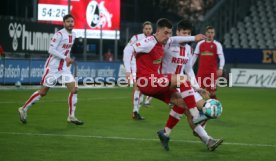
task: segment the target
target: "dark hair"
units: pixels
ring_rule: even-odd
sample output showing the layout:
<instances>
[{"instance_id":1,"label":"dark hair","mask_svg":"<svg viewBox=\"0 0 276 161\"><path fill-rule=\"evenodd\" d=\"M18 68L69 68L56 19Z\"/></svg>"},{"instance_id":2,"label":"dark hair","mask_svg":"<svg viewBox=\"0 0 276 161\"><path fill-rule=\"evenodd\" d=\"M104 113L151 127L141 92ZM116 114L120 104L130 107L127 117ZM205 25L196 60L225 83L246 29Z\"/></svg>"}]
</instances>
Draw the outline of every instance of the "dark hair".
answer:
<instances>
[{"instance_id":1,"label":"dark hair","mask_svg":"<svg viewBox=\"0 0 276 161\"><path fill-rule=\"evenodd\" d=\"M143 24L143 28L147 25L151 25L152 27L152 23L149 21L145 21Z\"/></svg>"},{"instance_id":2,"label":"dark hair","mask_svg":"<svg viewBox=\"0 0 276 161\"><path fill-rule=\"evenodd\" d=\"M177 27L177 29L178 31L183 30L191 30L192 32L193 28L193 25L191 21L184 19L182 19L182 20L178 22Z\"/></svg>"},{"instance_id":3,"label":"dark hair","mask_svg":"<svg viewBox=\"0 0 276 161\"><path fill-rule=\"evenodd\" d=\"M206 31L210 29L214 29L214 30L216 29L212 26L210 25L206 27L205 31Z\"/></svg>"},{"instance_id":4,"label":"dark hair","mask_svg":"<svg viewBox=\"0 0 276 161\"><path fill-rule=\"evenodd\" d=\"M74 19L73 15L69 14L68 14L63 17L63 21L64 23L66 19L67 20L69 18L73 18Z\"/></svg>"},{"instance_id":5,"label":"dark hair","mask_svg":"<svg viewBox=\"0 0 276 161\"><path fill-rule=\"evenodd\" d=\"M170 29L172 29L172 24L168 19L164 18L160 18L157 22L156 24L157 28L162 28L166 27Z\"/></svg>"}]
</instances>

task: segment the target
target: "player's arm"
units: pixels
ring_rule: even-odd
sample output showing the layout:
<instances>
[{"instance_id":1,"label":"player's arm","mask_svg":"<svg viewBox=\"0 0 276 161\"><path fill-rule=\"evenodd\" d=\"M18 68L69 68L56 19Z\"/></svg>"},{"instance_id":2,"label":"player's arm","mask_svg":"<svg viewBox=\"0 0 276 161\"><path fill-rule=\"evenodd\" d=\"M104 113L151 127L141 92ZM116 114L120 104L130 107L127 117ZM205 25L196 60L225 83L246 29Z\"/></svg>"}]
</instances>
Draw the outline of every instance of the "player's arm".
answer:
<instances>
[{"instance_id":1,"label":"player's arm","mask_svg":"<svg viewBox=\"0 0 276 161\"><path fill-rule=\"evenodd\" d=\"M192 53L191 61L193 67L194 65L197 60L198 56L200 52L199 50L200 42L196 45L196 47L193 54Z\"/></svg>"},{"instance_id":2,"label":"player's arm","mask_svg":"<svg viewBox=\"0 0 276 161\"><path fill-rule=\"evenodd\" d=\"M128 44L124 49L123 54L123 60L126 72L129 72L130 74L131 70L131 58L133 54L133 47L130 47L132 46Z\"/></svg>"},{"instance_id":3,"label":"player's arm","mask_svg":"<svg viewBox=\"0 0 276 161\"><path fill-rule=\"evenodd\" d=\"M222 49L222 45L219 43L218 42L217 48L217 52L219 60L219 69L217 71L217 75L218 77L222 76L223 72L223 68L225 64L225 59L224 54Z\"/></svg>"},{"instance_id":4,"label":"player's arm","mask_svg":"<svg viewBox=\"0 0 276 161\"><path fill-rule=\"evenodd\" d=\"M137 41L137 36L136 35L132 36L132 37L124 49L123 54L123 58L124 66L126 71L126 75L127 79L130 79L132 77L131 74L131 59L134 55L133 54L133 50L132 48L134 47L131 47L132 44Z\"/></svg>"},{"instance_id":5,"label":"player's arm","mask_svg":"<svg viewBox=\"0 0 276 161\"><path fill-rule=\"evenodd\" d=\"M123 54L123 60L126 71L127 72L129 72L130 74L131 70L131 59L133 55L133 51L131 45L137 41L137 35L134 35L134 37L133 35L124 49Z\"/></svg>"},{"instance_id":6,"label":"player's arm","mask_svg":"<svg viewBox=\"0 0 276 161\"><path fill-rule=\"evenodd\" d=\"M50 54L61 59L64 59L65 61L66 57L63 53L60 53L57 49L57 48L60 43L62 39L62 35L60 33L56 33L51 40L49 50L48 49L49 54Z\"/></svg>"},{"instance_id":7,"label":"player's arm","mask_svg":"<svg viewBox=\"0 0 276 161\"><path fill-rule=\"evenodd\" d=\"M189 77L191 84L195 91L196 91L204 98L209 98L210 93L204 89L200 88L200 87L196 79L195 74L193 68L193 64L192 64L193 62L192 61L188 61L188 62L185 67L185 72L188 77ZM192 57L191 55L190 60Z\"/></svg>"},{"instance_id":8,"label":"player's arm","mask_svg":"<svg viewBox=\"0 0 276 161\"><path fill-rule=\"evenodd\" d=\"M138 39L137 35L133 35L135 36L132 36L128 43L128 45L132 45L133 44L137 41L138 41Z\"/></svg>"},{"instance_id":9,"label":"player's arm","mask_svg":"<svg viewBox=\"0 0 276 161\"><path fill-rule=\"evenodd\" d=\"M199 55L194 53L191 58L192 65L193 67L195 63L197 60L198 56Z\"/></svg>"},{"instance_id":10,"label":"player's arm","mask_svg":"<svg viewBox=\"0 0 276 161\"><path fill-rule=\"evenodd\" d=\"M138 41L131 45L133 47L132 50L133 50L135 54L146 53L148 53L153 49L157 42L155 38L152 36L150 37L148 37Z\"/></svg>"},{"instance_id":11,"label":"player's arm","mask_svg":"<svg viewBox=\"0 0 276 161\"><path fill-rule=\"evenodd\" d=\"M192 64L191 57L190 58L190 59L186 65L184 69L184 70L186 74L186 76L187 74L189 78L192 86L194 89L199 89L200 87L198 83L197 82L193 68Z\"/></svg>"},{"instance_id":12,"label":"player's arm","mask_svg":"<svg viewBox=\"0 0 276 161\"><path fill-rule=\"evenodd\" d=\"M206 36L202 34L199 34L195 36L176 36L170 37L169 42L169 43L174 44L179 44L187 42L191 42L196 41L196 42L202 40L206 38Z\"/></svg>"},{"instance_id":13,"label":"player's arm","mask_svg":"<svg viewBox=\"0 0 276 161\"><path fill-rule=\"evenodd\" d=\"M131 58L133 55L133 51L134 51L132 46L128 44L124 49L123 54L123 60L126 73L126 77L129 81L130 80L132 79L131 70Z\"/></svg>"}]
</instances>

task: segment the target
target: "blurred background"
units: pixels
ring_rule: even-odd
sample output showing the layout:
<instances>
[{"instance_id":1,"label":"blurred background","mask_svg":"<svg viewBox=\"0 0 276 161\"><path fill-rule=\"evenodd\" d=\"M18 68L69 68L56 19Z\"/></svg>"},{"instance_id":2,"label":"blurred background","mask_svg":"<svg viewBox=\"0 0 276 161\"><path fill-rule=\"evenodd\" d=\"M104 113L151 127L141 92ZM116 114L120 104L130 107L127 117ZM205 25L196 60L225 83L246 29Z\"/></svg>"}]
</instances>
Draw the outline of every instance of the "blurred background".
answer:
<instances>
[{"instance_id":1,"label":"blurred background","mask_svg":"<svg viewBox=\"0 0 276 161\"><path fill-rule=\"evenodd\" d=\"M111 76L117 76L122 75L123 70L122 63L123 49L133 34L142 33L142 25L144 21L150 21L154 24L158 18L164 17L169 19L176 25L177 21L184 18L192 21L194 25L194 34L203 33L206 26L211 25L215 27L216 31L216 40L222 43L224 50L226 60L225 73L226 78L233 68L240 69L275 69L276 57L276 1L272 0L190 0L11 0L0 2L0 51L1 55L0 66L0 84L9 84L18 81L27 84L34 84L39 80L43 72L43 68L44 62L48 56L47 52L50 39L55 32L62 28L62 16L70 12L75 18L75 30L77 37L71 53L79 62L79 75L97 76L102 71L101 75ZM270 73L271 79L275 79L274 73ZM237 75L243 70L239 70ZM274 81L272 86L276 86Z\"/></svg>"}]
</instances>

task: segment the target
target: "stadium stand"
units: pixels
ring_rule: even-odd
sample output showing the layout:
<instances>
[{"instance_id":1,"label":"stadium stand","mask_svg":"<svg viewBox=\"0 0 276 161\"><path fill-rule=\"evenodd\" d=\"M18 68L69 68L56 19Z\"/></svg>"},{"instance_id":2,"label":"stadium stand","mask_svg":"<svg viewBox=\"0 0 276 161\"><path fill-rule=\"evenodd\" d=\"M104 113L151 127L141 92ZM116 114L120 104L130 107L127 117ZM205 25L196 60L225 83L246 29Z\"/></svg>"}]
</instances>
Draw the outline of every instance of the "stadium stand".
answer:
<instances>
[{"instance_id":1,"label":"stadium stand","mask_svg":"<svg viewBox=\"0 0 276 161\"><path fill-rule=\"evenodd\" d=\"M223 43L225 48L236 48L267 49L276 49L276 23L275 19L276 11L276 1L272 0L259 0L254 4L250 6L250 10L248 15L244 17L241 21L238 22L236 26L232 27L229 32L224 35L224 41Z\"/></svg>"}]
</instances>

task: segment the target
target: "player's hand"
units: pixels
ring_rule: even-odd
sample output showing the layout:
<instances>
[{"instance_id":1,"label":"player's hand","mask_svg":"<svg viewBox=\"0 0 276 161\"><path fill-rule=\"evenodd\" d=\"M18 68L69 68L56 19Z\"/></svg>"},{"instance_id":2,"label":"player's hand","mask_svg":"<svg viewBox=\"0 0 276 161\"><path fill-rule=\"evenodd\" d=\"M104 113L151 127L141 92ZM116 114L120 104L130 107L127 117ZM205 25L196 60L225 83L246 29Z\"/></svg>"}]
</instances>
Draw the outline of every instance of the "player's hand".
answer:
<instances>
[{"instance_id":1,"label":"player's hand","mask_svg":"<svg viewBox=\"0 0 276 161\"><path fill-rule=\"evenodd\" d=\"M195 40L196 42L206 39L206 36L202 34L199 34L195 36Z\"/></svg>"},{"instance_id":2,"label":"player's hand","mask_svg":"<svg viewBox=\"0 0 276 161\"><path fill-rule=\"evenodd\" d=\"M205 89L199 88L195 90L204 98L202 99L209 99L210 97L210 93Z\"/></svg>"},{"instance_id":3,"label":"player's hand","mask_svg":"<svg viewBox=\"0 0 276 161\"><path fill-rule=\"evenodd\" d=\"M126 80L127 78L129 85L131 81L133 78L133 74L132 76L131 72L126 72Z\"/></svg>"},{"instance_id":4,"label":"player's hand","mask_svg":"<svg viewBox=\"0 0 276 161\"><path fill-rule=\"evenodd\" d=\"M217 72L217 76L220 77L222 76L223 72L223 70L222 69L218 69Z\"/></svg>"},{"instance_id":5,"label":"player's hand","mask_svg":"<svg viewBox=\"0 0 276 161\"><path fill-rule=\"evenodd\" d=\"M74 59L72 59L68 57L65 58L66 64L67 67L71 65L69 64L73 64L74 63Z\"/></svg>"}]
</instances>

